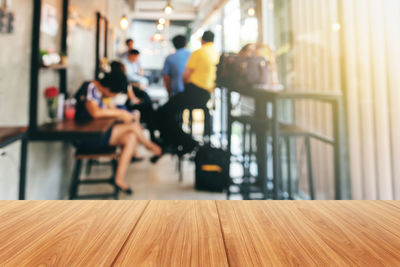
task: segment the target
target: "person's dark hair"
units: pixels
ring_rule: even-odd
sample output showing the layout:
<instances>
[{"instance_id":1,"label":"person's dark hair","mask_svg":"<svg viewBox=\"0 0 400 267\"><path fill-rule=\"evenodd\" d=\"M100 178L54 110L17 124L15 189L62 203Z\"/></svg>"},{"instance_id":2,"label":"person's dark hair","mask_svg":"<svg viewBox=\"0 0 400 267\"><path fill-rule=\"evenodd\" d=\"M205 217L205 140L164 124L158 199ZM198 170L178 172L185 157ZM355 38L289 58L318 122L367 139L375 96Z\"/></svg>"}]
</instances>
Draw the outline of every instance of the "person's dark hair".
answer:
<instances>
[{"instance_id":1,"label":"person's dark hair","mask_svg":"<svg viewBox=\"0 0 400 267\"><path fill-rule=\"evenodd\" d=\"M202 39L204 42L214 42L214 40L215 36L213 32L209 31L205 31L203 34Z\"/></svg>"},{"instance_id":2,"label":"person's dark hair","mask_svg":"<svg viewBox=\"0 0 400 267\"><path fill-rule=\"evenodd\" d=\"M133 49L129 51L128 54L131 55L140 55L140 51L137 50L137 49Z\"/></svg>"},{"instance_id":3,"label":"person's dark hair","mask_svg":"<svg viewBox=\"0 0 400 267\"><path fill-rule=\"evenodd\" d=\"M125 70L125 65L122 63L118 61L113 61L110 65L112 74L114 72L122 71L123 73L127 72Z\"/></svg>"},{"instance_id":4,"label":"person's dark hair","mask_svg":"<svg viewBox=\"0 0 400 267\"><path fill-rule=\"evenodd\" d=\"M125 41L126 45L129 45L130 42L134 42L133 39L130 38Z\"/></svg>"},{"instance_id":5,"label":"person's dark hair","mask_svg":"<svg viewBox=\"0 0 400 267\"><path fill-rule=\"evenodd\" d=\"M172 40L173 44L176 49L180 49L185 47L187 42L187 40L185 36L182 35L179 35L175 36Z\"/></svg>"},{"instance_id":6,"label":"person's dark hair","mask_svg":"<svg viewBox=\"0 0 400 267\"><path fill-rule=\"evenodd\" d=\"M117 67L117 64L114 64L114 68L111 72L106 74L103 79L100 80L101 85L105 87L109 88L110 91L114 93L118 93L125 92L127 88L128 84L128 81L126 76L121 68L121 66Z\"/></svg>"}]
</instances>

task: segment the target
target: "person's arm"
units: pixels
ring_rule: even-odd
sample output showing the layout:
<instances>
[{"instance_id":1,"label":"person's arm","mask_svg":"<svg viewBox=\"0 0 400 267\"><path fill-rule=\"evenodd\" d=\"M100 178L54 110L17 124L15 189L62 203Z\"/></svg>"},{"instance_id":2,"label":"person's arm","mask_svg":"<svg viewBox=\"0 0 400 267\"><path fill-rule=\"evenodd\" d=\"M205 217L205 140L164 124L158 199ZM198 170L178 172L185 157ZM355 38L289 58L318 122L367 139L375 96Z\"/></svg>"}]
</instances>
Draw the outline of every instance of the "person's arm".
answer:
<instances>
[{"instance_id":1,"label":"person's arm","mask_svg":"<svg viewBox=\"0 0 400 267\"><path fill-rule=\"evenodd\" d=\"M130 102L133 102L136 97L134 93L132 88L130 87L132 86L129 86L127 91L127 95Z\"/></svg>"},{"instance_id":2,"label":"person's arm","mask_svg":"<svg viewBox=\"0 0 400 267\"><path fill-rule=\"evenodd\" d=\"M170 57L167 57L165 61L164 66L162 70L162 73L164 84L169 96L170 96L171 92L171 72L170 61Z\"/></svg>"},{"instance_id":3,"label":"person's arm","mask_svg":"<svg viewBox=\"0 0 400 267\"><path fill-rule=\"evenodd\" d=\"M140 59L138 62L138 67L139 71L138 69L138 74L139 76L143 76L143 68L142 67Z\"/></svg>"},{"instance_id":4,"label":"person's arm","mask_svg":"<svg viewBox=\"0 0 400 267\"><path fill-rule=\"evenodd\" d=\"M136 96L132 88L132 86L131 84L128 88L127 93L128 98L130 102L130 103L135 104L140 104L141 100L138 98Z\"/></svg>"},{"instance_id":5,"label":"person's arm","mask_svg":"<svg viewBox=\"0 0 400 267\"><path fill-rule=\"evenodd\" d=\"M169 96L171 95L171 87L170 80L171 80L169 75L163 75L164 84Z\"/></svg>"},{"instance_id":6,"label":"person's arm","mask_svg":"<svg viewBox=\"0 0 400 267\"><path fill-rule=\"evenodd\" d=\"M88 111L92 118L96 119L111 118L120 119L124 121L125 122L131 122L134 120L134 116L128 112L124 110L118 109L109 109L105 108L105 109L99 107L99 105L94 101L88 101L85 103L86 107L87 111Z\"/></svg>"},{"instance_id":7,"label":"person's arm","mask_svg":"<svg viewBox=\"0 0 400 267\"><path fill-rule=\"evenodd\" d=\"M194 71L195 70L187 67L185 70L185 71L183 75L183 80L184 84L185 84L189 83L190 79L191 76Z\"/></svg>"}]
</instances>

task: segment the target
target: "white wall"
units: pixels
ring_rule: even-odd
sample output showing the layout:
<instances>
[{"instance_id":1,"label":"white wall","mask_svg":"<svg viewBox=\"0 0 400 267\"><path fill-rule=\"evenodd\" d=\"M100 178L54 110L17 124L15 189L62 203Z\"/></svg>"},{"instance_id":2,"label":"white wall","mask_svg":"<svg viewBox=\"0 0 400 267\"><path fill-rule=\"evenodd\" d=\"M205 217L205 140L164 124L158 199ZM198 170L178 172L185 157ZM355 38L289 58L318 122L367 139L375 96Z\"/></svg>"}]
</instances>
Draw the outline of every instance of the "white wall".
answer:
<instances>
[{"instance_id":1,"label":"white wall","mask_svg":"<svg viewBox=\"0 0 400 267\"><path fill-rule=\"evenodd\" d=\"M12 9L16 18L14 34L0 34L0 126L8 126L27 125L28 121L29 84L31 45L31 36L33 1L21 0L12 0ZM85 0L71 0L70 4L80 10L80 15L90 22L88 28L76 27L69 29L69 54L70 67L68 71L68 90L72 92L85 80L94 78L94 41L95 31L94 26L95 12L99 11L108 16L114 35L125 35L118 28L119 19L126 10L126 6L123 0L103 0L99 1ZM58 199L63 198L67 195L72 168L72 149L68 144L56 143L45 143L40 142L29 144L27 180L27 199ZM18 169L20 154L20 144L16 143L4 149L9 155L5 158L0 158L0 199L18 199ZM58 77L55 72L48 70L40 72L39 104L39 122L44 122L46 118L46 108L44 103L43 90L48 86L54 85L58 86ZM41 48L45 49L52 48L58 51L60 39L60 30L58 36L54 37L41 33ZM58 18L61 19L61 0L43 0L43 3L48 3L58 8Z\"/></svg>"}]
</instances>

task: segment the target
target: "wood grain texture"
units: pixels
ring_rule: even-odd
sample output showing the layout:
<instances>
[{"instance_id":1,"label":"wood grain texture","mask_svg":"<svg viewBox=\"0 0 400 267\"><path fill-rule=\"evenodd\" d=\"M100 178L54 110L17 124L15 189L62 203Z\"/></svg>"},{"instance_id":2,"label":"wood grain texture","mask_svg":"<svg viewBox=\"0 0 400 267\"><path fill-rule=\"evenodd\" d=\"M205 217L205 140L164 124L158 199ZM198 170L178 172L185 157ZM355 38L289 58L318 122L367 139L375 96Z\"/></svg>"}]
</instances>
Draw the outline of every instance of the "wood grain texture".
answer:
<instances>
[{"instance_id":1,"label":"wood grain texture","mask_svg":"<svg viewBox=\"0 0 400 267\"><path fill-rule=\"evenodd\" d=\"M149 201L137 201L133 202L125 201L22 201L6 201L0 203L0 266L107 266L111 265Z\"/></svg>"},{"instance_id":2,"label":"wood grain texture","mask_svg":"<svg viewBox=\"0 0 400 267\"><path fill-rule=\"evenodd\" d=\"M239 202L217 201L230 266L384 266L400 266L400 214L396 204L375 202L310 201Z\"/></svg>"},{"instance_id":3,"label":"wood grain texture","mask_svg":"<svg viewBox=\"0 0 400 267\"><path fill-rule=\"evenodd\" d=\"M177 266L367 266L400 266L400 202L389 201L127 201L2 201L0 205L0 266Z\"/></svg>"},{"instance_id":4,"label":"wood grain texture","mask_svg":"<svg viewBox=\"0 0 400 267\"><path fill-rule=\"evenodd\" d=\"M219 267L228 266L217 210L214 201L152 201L149 205L120 254L114 266L217 266Z\"/></svg>"}]
</instances>

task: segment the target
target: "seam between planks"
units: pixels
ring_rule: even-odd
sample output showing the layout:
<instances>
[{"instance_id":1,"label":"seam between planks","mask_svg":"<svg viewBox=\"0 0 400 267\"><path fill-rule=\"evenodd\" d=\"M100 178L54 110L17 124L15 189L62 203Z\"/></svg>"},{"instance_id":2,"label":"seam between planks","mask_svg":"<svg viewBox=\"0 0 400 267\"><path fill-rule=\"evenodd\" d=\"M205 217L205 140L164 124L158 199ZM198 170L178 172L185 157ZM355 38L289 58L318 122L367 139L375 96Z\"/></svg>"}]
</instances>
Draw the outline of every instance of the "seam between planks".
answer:
<instances>
[{"instance_id":1,"label":"seam between planks","mask_svg":"<svg viewBox=\"0 0 400 267\"><path fill-rule=\"evenodd\" d=\"M140 215L134 226L133 226L126 239L122 245L116 256L111 265L111 266L115 266L115 264L121 253L125 247L129 240L136 227L139 223L143 216L143 215L152 201L150 199L143 210Z\"/></svg>"},{"instance_id":2,"label":"seam between planks","mask_svg":"<svg viewBox=\"0 0 400 267\"><path fill-rule=\"evenodd\" d=\"M231 266L231 264L229 260L228 251L226 244L225 235L223 230L222 225L220 214L220 213L217 202L215 199L214 202L216 207L220 229L222 236L225 252L228 265L229 266Z\"/></svg>"}]
</instances>

